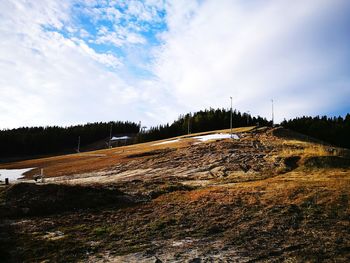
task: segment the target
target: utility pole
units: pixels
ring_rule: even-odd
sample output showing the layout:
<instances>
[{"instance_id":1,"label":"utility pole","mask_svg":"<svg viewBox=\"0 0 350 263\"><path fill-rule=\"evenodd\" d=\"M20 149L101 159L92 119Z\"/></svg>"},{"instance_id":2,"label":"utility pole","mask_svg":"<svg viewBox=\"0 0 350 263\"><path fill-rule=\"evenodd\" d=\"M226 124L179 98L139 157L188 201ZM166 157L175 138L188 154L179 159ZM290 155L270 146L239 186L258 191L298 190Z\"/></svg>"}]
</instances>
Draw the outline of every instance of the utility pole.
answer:
<instances>
[{"instance_id":1,"label":"utility pole","mask_svg":"<svg viewBox=\"0 0 350 263\"><path fill-rule=\"evenodd\" d=\"M247 126L249 126L249 117L250 111L247 111Z\"/></svg>"},{"instance_id":2,"label":"utility pole","mask_svg":"<svg viewBox=\"0 0 350 263\"><path fill-rule=\"evenodd\" d=\"M41 168L41 182L44 183L45 181L44 174L44 170L45 169Z\"/></svg>"},{"instance_id":3,"label":"utility pole","mask_svg":"<svg viewBox=\"0 0 350 263\"><path fill-rule=\"evenodd\" d=\"M108 148L111 148L111 144L112 134L112 127L113 123L111 121L110 126L110 134L109 139Z\"/></svg>"},{"instance_id":4,"label":"utility pole","mask_svg":"<svg viewBox=\"0 0 350 263\"><path fill-rule=\"evenodd\" d=\"M79 153L80 151L80 136L78 136L77 152Z\"/></svg>"},{"instance_id":5,"label":"utility pole","mask_svg":"<svg viewBox=\"0 0 350 263\"><path fill-rule=\"evenodd\" d=\"M230 127L231 139L233 135L232 134L232 113L233 115L232 110L232 97L230 97L231 102L230 115Z\"/></svg>"},{"instance_id":6,"label":"utility pole","mask_svg":"<svg viewBox=\"0 0 350 263\"><path fill-rule=\"evenodd\" d=\"M190 134L190 123L191 117L191 113L189 113L188 120L188 134Z\"/></svg>"},{"instance_id":7,"label":"utility pole","mask_svg":"<svg viewBox=\"0 0 350 263\"><path fill-rule=\"evenodd\" d=\"M274 103L273 99L271 99L272 107L272 128L274 125Z\"/></svg>"}]
</instances>

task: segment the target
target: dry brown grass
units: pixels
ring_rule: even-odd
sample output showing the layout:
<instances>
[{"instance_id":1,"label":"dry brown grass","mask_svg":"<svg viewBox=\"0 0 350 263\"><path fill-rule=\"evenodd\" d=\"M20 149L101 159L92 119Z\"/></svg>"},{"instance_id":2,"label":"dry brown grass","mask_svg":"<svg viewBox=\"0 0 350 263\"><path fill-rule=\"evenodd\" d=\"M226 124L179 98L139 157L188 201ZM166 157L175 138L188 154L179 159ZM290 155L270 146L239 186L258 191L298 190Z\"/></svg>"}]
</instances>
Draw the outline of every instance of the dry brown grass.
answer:
<instances>
[{"instance_id":1,"label":"dry brown grass","mask_svg":"<svg viewBox=\"0 0 350 263\"><path fill-rule=\"evenodd\" d=\"M305 157L318 156L329 156L330 154L334 155L328 151L326 146L316 144L312 143L296 141L286 141L282 143L283 149L279 156L283 157L287 157L290 156L297 155Z\"/></svg>"},{"instance_id":2,"label":"dry brown grass","mask_svg":"<svg viewBox=\"0 0 350 263\"><path fill-rule=\"evenodd\" d=\"M191 137L215 133L229 133L230 129L191 134L190 136L186 135L168 139L114 148L81 153L58 156L53 157L29 160L4 164L0 164L0 169L37 168L24 174L26 178L31 178L32 175L39 173L41 168L43 168L46 177L50 177L63 176L77 174L94 172L109 168L123 162L127 162L126 156L160 149L173 148L177 149L189 146L194 143L194 139ZM254 127L233 128L233 133L247 132L251 131ZM155 145L156 144L175 139L182 139L177 142L167 144Z\"/></svg>"},{"instance_id":3,"label":"dry brown grass","mask_svg":"<svg viewBox=\"0 0 350 263\"><path fill-rule=\"evenodd\" d=\"M46 166L46 171L54 176L85 171L95 171L125 162L137 163L143 168L148 167L151 171L154 163L160 160L159 156L137 157L128 158L127 156L169 148L177 149L164 158L166 169L174 164L175 170L181 168L170 158L181 157L185 168L204 165L198 161L207 158L223 165L223 153L245 158L249 156L267 167L278 159L283 163L285 157L301 156L298 168L277 173L272 169L263 169L252 172L238 171L240 179L233 182L229 175L221 178L175 177L165 169L154 177L147 174L137 178L98 186L116 189L147 201L143 202L136 206L122 209L102 209L95 211L78 209L59 214L24 220L19 217L17 226L13 224L15 247L21 248L14 255L34 262L46 260L51 261L79 261L88 262L89 256L93 263L104 254L108 260L117 262L120 255L128 254L132 262L154 262L154 256L171 261L189 262L195 257L200 257L209 262L213 259L221 259L229 261L233 258L243 262L345 262L349 259L350 229L349 217L350 213L350 168L320 168L316 166L311 169L303 167L303 160L312 157L326 157L331 154L338 155L337 151L329 152L327 147L313 143L271 137L262 133L246 137L239 141L223 141L204 144L197 148L187 146L193 143L193 139L187 138L171 144L152 145L161 141L92 152L91 156L76 154L10 164L17 168L22 165ZM64 233L65 237L54 241L43 240L42 235L58 232ZM48 200L60 202L59 193L48 193ZM173 247L174 241L180 242L189 238L192 243ZM234 159L243 162L249 163L249 159ZM197 187L183 187L189 185L195 182ZM38 204L34 194L33 205ZM141 168L133 164L130 169ZM214 160L207 156L216 155ZM32 186L39 191L40 186ZM197 153L197 159L191 158ZM259 159L262 152L264 156Z\"/></svg>"}]
</instances>

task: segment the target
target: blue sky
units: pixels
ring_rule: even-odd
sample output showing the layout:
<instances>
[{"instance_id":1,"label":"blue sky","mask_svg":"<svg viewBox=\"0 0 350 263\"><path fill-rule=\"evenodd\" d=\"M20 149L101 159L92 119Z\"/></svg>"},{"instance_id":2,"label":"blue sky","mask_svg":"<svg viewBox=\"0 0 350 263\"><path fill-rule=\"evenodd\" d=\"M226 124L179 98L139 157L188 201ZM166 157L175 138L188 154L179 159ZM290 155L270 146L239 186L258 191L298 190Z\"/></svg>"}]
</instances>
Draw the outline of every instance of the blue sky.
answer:
<instances>
[{"instance_id":1,"label":"blue sky","mask_svg":"<svg viewBox=\"0 0 350 263\"><path fill-rule=\"evenodd\" d=\"M276 117L277 121L303 115L343 115L350 112L350 27L350 1L344 0L276 1L216 0L145 0L115 1L99 0L42 0L38 1L2 0L0 7L0 128L40 125L67 125L97 121L122 120L141 121L147 126L170 122L177 118L179 114L211 107L229 107L231 95L236 109L270 118L271 98L275 101Z\"/></svg>"},{"instance_id":2,"label":"blue sky","mask_svg":"<svg viewBox=\"0 0 350 263\"><path fill-rule=\"evenodd\" d=\"M82 40L91 48L98 53L105 53L113 55L119 60L123 62L124 73L129 74L136 78L141 77L148 78L152 76L152 72L146 66L152 62L152 54L151 49L162 44L161 40L158 35L167 30L164 5L164 1L158 1L153 4L142 1L93 1L89 3L82 1L72 2L71 13L71 18L72 22L60 28L52 26L44 29L51 31L55 31L67 38L71 39L76 38Z\"/></svg>"}]
</instances>

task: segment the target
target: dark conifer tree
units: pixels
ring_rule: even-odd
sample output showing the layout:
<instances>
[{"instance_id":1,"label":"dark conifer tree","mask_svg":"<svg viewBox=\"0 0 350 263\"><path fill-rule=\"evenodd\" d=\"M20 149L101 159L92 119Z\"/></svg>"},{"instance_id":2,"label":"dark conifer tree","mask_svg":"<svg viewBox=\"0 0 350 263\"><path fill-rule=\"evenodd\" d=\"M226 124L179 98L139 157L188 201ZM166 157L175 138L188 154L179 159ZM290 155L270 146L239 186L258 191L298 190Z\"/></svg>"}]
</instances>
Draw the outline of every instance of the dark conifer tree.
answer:
<instances>
[{"instance_id":1,"label":"dark conifer tree","mask_svg":"<svg viewBox=\"0 0 350 263\"><path fill-rule=\"evenodd\" d=\"M305 116L288 120L284 120L282 123L283 126L304 134L321 140L335 145L341 147L350 148L350 114L346 114L345 118L340 117L333 117L321 116L309 117Z\"/></svg>"}]
</instances>

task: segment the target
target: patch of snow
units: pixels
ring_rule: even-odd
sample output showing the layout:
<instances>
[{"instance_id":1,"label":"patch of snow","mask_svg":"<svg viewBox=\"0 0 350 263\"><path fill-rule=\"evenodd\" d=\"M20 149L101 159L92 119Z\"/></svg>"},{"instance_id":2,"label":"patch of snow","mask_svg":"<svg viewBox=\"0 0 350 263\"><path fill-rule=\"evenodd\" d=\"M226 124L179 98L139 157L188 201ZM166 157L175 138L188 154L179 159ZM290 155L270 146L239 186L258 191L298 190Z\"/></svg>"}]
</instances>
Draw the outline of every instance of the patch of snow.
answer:
<instances>
[{"instance_id":1,"label":"patch of snow","mask_svg":"<svg viewBox=\"0 0 350 263\"><path fill-rule=\"evenodd\" d=\"M123 136L121 137L113 137L112 136L111 141L118 140L126 140L131 138L128 136Z\"/></svg>"},{"instance_id":2,"label":"patch of snow","mask_svg":"<svg viewBox=\"0 0 350 263\"><path fill-rule=\"evenodd\" d=\"M167 141L154 144L152 144L152 146L159 145L167 144L170 143L174 143L179 141L179 139L175 139L173 140Z\"/></svg>"},{"instance_id":3,"label":"patch of snow","mask_svg":"<svg viewBox=\"0 0 350 263\"><path fill-rule=\"evenodd\" d=\"M35 168L26 168L24 169L0 169L0 181L5 181L5 178L9 178L9 181L15 181L19 179L22 179L24 173L29 171Z\"/></svg>"},{"instance_id":4,"label":"patch of snow","mask_svg":"<svg viewBox=\"0 0 350 263\"><path fill-rule=\"evenodd\" d=\"M240 139L238 135L236 134L232 134L232 138L238 140Z\"/></svg>"},{"instance_id":5,"label":"patch of snow","mask_svg":"<svg viewBox=\"0 0 350 263\"><path fill-rule=\"evenodd\" d=\"M196 136L192 138L197 139L203 142L210 140L226 139L231 138L231 134L226 134L219 133L215 134L212 134L200 136ZM239 139L238 135L236 134L232 134L232 138L235 139Z\"/></svg>"}]
</instances>

